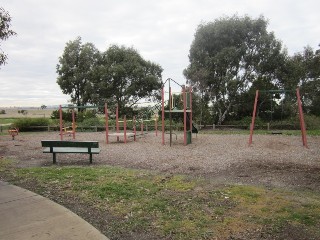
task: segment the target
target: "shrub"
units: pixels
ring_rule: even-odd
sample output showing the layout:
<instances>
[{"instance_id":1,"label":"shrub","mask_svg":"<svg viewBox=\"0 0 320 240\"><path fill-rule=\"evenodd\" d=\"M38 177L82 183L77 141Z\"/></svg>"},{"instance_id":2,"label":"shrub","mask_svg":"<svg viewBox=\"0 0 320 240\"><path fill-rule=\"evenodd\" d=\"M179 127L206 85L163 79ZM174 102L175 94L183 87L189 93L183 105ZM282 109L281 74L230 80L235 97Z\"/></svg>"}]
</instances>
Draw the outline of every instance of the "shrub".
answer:
<instances>
[{"instance_id":1,"label":"shrub","mask_svg":"<svg viewBox=\"0 0 320 240\"><path fill-rule=\"evenodd\" d=\"M33 130L32 127L44 126L48 126L49 124L49 119L45 118L23 118L19 119L16 119L13 124L15 127L19 128L19 131L29 131Z\"/></svg>"},{"instance_id":2,"label":"shrub","mask_svg":"<svg viewBox=\"0 0 320 240\"><path fill-rule=\"evenodd\" d=\"M68 122L72 122L72 111L62 111L62 117L63 121ZM51 115L50 118L53 119L59 119L60 117L60 115L59 110L54 110Z\"/></svg>"},{"instance_id":3,"label":"shrub","mask_svg":"<svg viewBox=\"0 0 320 240\"><path fill-rule=\"evenodd\" d=\"M0 114L6 114L6 111L2 109L1 111L0 109Z\"/></svg>"},{"instance_id":4,"label":"shrub","mask_svg":"<svg viewBox=\"0 0 320 240\"><path fill-rule=\"evenodd\" d=\"M306 127L309 130L319 130L320 128L320 117L313 115L306 115L304 116Z\"/></svg>"}]
</instances>

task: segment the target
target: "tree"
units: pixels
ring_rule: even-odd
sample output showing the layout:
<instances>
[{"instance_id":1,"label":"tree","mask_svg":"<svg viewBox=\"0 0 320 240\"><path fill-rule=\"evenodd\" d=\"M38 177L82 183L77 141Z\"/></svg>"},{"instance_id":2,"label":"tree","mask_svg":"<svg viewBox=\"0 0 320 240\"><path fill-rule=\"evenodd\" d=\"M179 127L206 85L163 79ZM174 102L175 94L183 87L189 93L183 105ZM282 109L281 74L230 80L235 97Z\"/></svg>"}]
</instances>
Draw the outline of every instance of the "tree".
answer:
<instances>
[{"instance_id":1,"label":"tree","mask_svg":"<svg viewBox=\"0 0 320 240\"><path fill-rule=\"evenodd\" d=\"M72 102L79 106L85 105L92 102L91 100L93 76L93 70L100 56L100 53L92 43L88 43L82 44L80 36L74 40L67 43L63 54L59 59L59 63L56 68L58 75L57 82L62 90L63 94L70 94Z\"/></svg>"},{"instance_id":2,"label":"tree","mask_svg":"<svg viewBox=\"0 0 320 240\"><path fill-rule=\"evenodd\" d=\"M96 104L100 104L106 102L110 105L118 104L120 110L123 114L125 108L131 108L142 99L147 98L152 98L156 96L156 92L155 91L161 88L162 69L159 65L143 59L135 49L122 46L113 45L102 54L98 65L95 69L95 78L93 86L94 92L93 100Z\"/></svg>"},{"instance_id":3,"label":"tree","mask_svg":"<svg viewBox=\"0 0 320 240\"><path fill-rule=\"evenodd\" d=\"M212 104L212 109L218 124L223 122L241 95L249 90L253 82L259 79L265 81L276 83L275 73L277 68L284 63L285 55L280 41L276 40L274 34L267 32L267 22L262 15L257 19L252 19L248 16L240 17L236 16L221 18L206 24L200 24L196 30L195 37L190 48L189 58L190 64L184 71L184 75L192 86L202 92L202 96L209 96Z\"/></svg>"},{"instance_id":4,"label":"tree","mask_svg":"<svg viewBox=\"0 0 320 240\"><path fill-rule=\"evenodd\" d=\"M0 43L3 41L7 40L10 36L13 36L17 34L12 30L10 29L11 23L10 25L11 19L11 18L10 14L1 7L0 8ZM1 49L1 44L0 46L0 66L6 64L7 56Z\"/></svg>"}]
</instances>

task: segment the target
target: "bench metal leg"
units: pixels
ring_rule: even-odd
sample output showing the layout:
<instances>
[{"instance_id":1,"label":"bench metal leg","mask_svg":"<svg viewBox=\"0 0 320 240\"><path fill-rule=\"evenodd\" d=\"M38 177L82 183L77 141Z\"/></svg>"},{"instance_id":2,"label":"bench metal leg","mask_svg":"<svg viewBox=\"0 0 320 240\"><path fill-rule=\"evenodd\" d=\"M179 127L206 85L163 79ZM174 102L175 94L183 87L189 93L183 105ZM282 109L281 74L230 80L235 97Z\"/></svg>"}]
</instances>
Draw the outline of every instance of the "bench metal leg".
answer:
<instances>
[{"instance_id":1,"label":"bench metal leg","mask_svg":"<svg viewBox=\"0 0 320 240\"><path fill-rule=\"evenodd\" d=\"M53 153L53 164L56 164L56 153Z\"/></svg>"},{"instance_id":2,"label":"bench metal leg","mask_svg":"<svg viewBox=\"0 0 320 240\"><path fill-rule=\"evenodd\" d=\"M90 154L90 163L92 163L92 154Z\"/></svg>"}]
</instances>

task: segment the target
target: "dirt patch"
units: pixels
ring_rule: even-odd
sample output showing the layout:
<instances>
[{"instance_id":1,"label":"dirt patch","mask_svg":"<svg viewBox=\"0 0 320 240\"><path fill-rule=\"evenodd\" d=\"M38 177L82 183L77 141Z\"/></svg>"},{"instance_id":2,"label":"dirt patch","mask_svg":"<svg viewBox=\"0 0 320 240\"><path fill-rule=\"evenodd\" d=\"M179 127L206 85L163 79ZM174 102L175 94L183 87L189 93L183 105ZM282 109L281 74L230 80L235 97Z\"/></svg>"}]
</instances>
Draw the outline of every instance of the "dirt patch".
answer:
<instances>
[{"instance_id":1,"label":"dirt patch","mask_svg":"<svg viewBox=\"0 0 320 240\"><path fill-rule=\"evenodd\" d=\"M183 147L183 136L178 134L178 139L173 141L172 147L168 146L169 138L166 134L166 145L161 145L161 136L156 136L153 132L143 137L138 138L136 142L131 140L126 144L116 141L116 138L110 140L110 144L106 144L104 132L97 133L77 133L76 140L94 140L100 142L101 153L93 157L93 166L100 165L110 165L141 169L148 169L168 173L178 173L202 176L221 183L257 184L269 187L303 188L320 191L320 178L319 174L320 166L320 137L308 137L308 149L303 147L299 136L266 135L256 135L251 147L247 146L248 136L242 135L206 135L200 134L193 138L193 144ZM41 140L48 139L61 139L56 131L49 133L22 133L13 141L10 136L1 136L0 155L17 160L17 167L48 166L52 165L52 154L42 153ZM68 166L72 165L89 166L89 156L85 154L57 154L57 166ZM71 137L65 136L65 140L71 140Z\"/></svg>"},{"instance_id":2,"label":"dirt patch","mask_svg":"<svg viewBox=\"0 0 320 240\"><path fill-rule=\"evenodd\" d=\"M199 135L193 139L193 144L183 147L183 136L178 134L178 138L173 143L172 147L168 146L169 136L166 136L166 146L161 145L161 136L156 136L152 133L140 138L135 142L131 140L126 144L110 138L110 144L105 143L105 133L99 133L77 133L76 140L94 140L100 143L101 153L93 156L93 164L89 165L89 156L85 154L57 154L57 166L100 166L109 165L130 168L154 170L169 174L184 174L209 179L211 183L220 185L237 184L260 185L270 188L278 187L286 189L292 189L320 191L320 137L308 137L308 149L303 147L299 136L265 135L261 136L255 135L252 147L247 147L248 136L242 135ZM58 132L50 133L20 133L13 142L10 136L0 136L0 158L7 158L15 160L17 167L21 168L52 165L52 154L42 153L41 140L60 140ZM143 232L126 233L120 229L115 233L107 231L105 227L109 221L119 221L108 213L95 208L94 204L90 205L82 203L74 196L65 196L57 189L50 189L49 193L45 191L41 194L69 208L99 229L104 229L104 234L115 239L155 239L156 236ZM229 239L306 239L305 236L310 236L296 226L289 225L284 227L278 232L272 232L268 229L261 229L245 231L237 235L231 235ZM31 190L37 189L35 182L22 182L21 186ZM66 141L72 138L66 136Z\"/></svg>"}]
</instances>

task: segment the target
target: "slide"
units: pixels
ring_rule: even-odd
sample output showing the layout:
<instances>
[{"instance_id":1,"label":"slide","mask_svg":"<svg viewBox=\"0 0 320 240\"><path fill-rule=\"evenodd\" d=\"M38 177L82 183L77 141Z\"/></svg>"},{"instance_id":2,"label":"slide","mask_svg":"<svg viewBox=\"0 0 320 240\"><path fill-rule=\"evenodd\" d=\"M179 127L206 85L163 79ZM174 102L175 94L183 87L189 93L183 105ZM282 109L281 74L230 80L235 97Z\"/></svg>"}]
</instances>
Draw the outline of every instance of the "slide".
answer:
<instances>
[{"instance_id":1,"label":"slide","mask_svg":"<svg viewBox=\"0 0 320 240\"><path fill-rule=\"evenodd\" d=\"M188 111L187 114L187 130L191 130L189 129L190 123L190 117ZM198 129L195 127L193 123L192 124L192 133L198 133Z\"/></svg>"}]
</instances>

